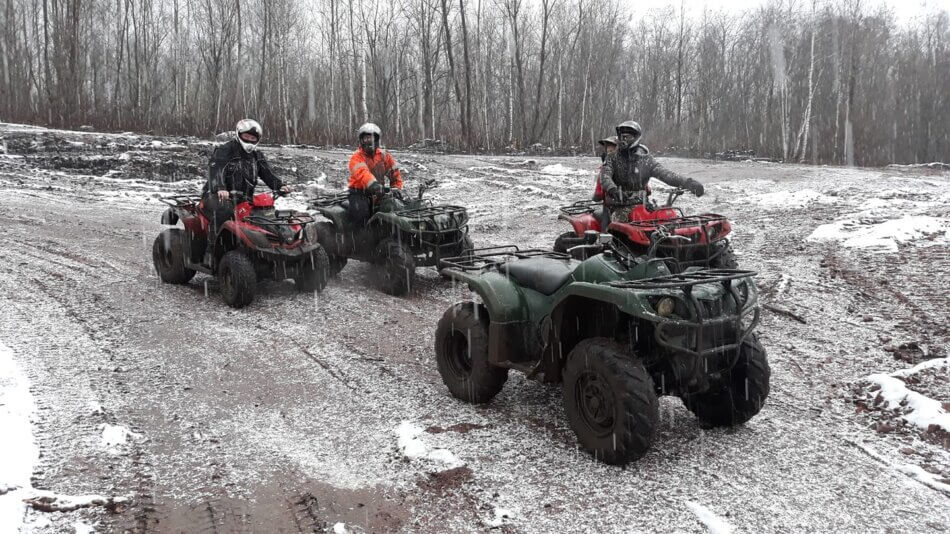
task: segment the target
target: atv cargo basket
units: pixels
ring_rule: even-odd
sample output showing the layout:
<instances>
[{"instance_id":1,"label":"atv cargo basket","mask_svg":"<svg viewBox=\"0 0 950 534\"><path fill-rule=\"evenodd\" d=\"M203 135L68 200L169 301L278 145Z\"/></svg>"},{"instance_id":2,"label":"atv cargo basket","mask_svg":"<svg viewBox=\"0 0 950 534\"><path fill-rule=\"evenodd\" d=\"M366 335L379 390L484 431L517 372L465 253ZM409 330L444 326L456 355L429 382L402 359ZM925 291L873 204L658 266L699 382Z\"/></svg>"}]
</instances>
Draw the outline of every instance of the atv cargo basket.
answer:
<instances>
[{"instance_id":1,"label":"atv cargo basket","mask_svg":"<svg viewBox=\"0 0 950 534\"><path fill-rule=\"evenodd\" d=\"M272 226L282 226L303 225L310 224L315 222L315 218L307 212L277 210L272 215L248 215L243 218L244 221L261 227Z\"/></svg>"},{"instance_id":2,"label":"atv cargo basket","mask_svg":"<svg viewBox=\"0 0 950 534\"><path fill-rule=\"evenodd\" d=\"M459 206L446 205L444 206L428 206L412 209L397 211L396 214L402 217L422 222L432 219L439 216L448 216L455 220L460 220L467 217L467 212L466 208Z\"/></svg>"},{"instance_id":3,"label":"atv cargo basket","mask_svg":"<svg viewBox=\"0 0 950 534\"><path fill-rule=\"evenodd\" d=\"M650 220L642 221L629 221L624 223L647 231L662 227L670 231L682 228L695 227L701 227L705 235L706 227L710 224L727 220L724 216L716 214L700 214L698 215L682 216L669 219Z\"/></svg>"},{"instance_id":4,"label":"atv cargo basket","mask_svg":"<svg viewBox=\"0 0 950 534\"><path fill-rule=\"evenodd\" d=\"M481 271L496 267L513 260L535 257L547 257L555 259L568 260L572 258L569 254L540 249L529 249L521 250L515 245L502 246L473 249L471 253L456 257L442 259L441 268L448 268L463 271Z\"/></svg>"},{"instance_id":5,"label":"atv cargo basket","mask_svg":"<svg viewBox=\"0 0 950 534\"><path fill-rule=\"evenodd\" d=\"M654 336L658 344L673 351L700 357L722 354L730 356L727 368L733 366L739 354L739 348L747 336L753 331L759 320L759 310L755 288L750 283L742 294L732 281L753 276L757 273L753 271L730 269L710 269L676 274L641 280L607 282L612 287L641 290L669 290L668 297L673 298L681 304L676 306L678 316L664 317L655 322ZM699 284L721 283L733 300L736 313L723 313L708 301L698 299L691 289ZM721 341L723 331L729 332L729 343L713 344Z\"/></svg>"}]
</instances>

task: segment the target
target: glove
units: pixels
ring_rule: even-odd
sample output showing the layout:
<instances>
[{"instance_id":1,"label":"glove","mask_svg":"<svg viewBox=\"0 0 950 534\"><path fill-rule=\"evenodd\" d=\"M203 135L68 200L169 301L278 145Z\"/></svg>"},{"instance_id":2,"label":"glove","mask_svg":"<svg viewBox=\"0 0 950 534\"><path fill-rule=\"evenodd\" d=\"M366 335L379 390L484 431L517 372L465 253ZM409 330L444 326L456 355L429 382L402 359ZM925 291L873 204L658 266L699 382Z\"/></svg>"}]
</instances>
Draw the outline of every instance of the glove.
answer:
<instances>
[{"instance_id":1,"label":"glove","mask_svg":"<svg viewBox=\"0 0 950 534\"><path fill-rule=\"evenodd\" d=\"M366 190L367 194L374 197L382 195L384 189L382 185L378 181L374 181Z\"/></svg>"},{"instance_id":2,"label":"glove","mask_svg":"<svg viewBox=\"0 0 950 534\"><path fill-rule=\"evenodd\" d=\"M401 201L405 198L404 197L402 190L397 188L392 188L391 191L393 198L394 198Z\"/></svg>"},{"instance_id":3,"label":"glove","mask_svg":"<svg viewBox=\"0 0 950 534\"><path fill-rule=\"evenodd\" d=\"M704 193L704 186L697 181L692 179L688 179L686 184L686 188L692 192L696 197L701 197Z\"/></svg>"},{"instance_id":4,"label":"glove","mask_svg":"<svg viewBox=\"0 0 950 534\"><path fill-rule=\"evenodd\" d=\"M607 198L610 204L623 204L623 195L621 190L619 187L615 187L607 191Z\"/></svg>"}]
</instances>

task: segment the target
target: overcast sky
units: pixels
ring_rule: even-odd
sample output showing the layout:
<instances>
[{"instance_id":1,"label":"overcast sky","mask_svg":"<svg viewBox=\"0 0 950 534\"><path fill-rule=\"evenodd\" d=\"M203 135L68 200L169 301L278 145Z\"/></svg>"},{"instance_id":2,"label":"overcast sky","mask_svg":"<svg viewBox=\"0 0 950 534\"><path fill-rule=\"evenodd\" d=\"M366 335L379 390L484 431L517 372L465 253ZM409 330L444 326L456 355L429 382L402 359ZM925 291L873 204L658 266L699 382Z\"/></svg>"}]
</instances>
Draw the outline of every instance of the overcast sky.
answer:
<instances>
[{"instance_id":1,"label":"overcast sky","mask_svg":"<svg viewBox=\"0 0 950 534\"><path fill-rule=\"evenodd\" d=\"M950 10L950 0L865 0L861 2L870 8L886 5L890 7L899 23L906 23L914 17L924 13L928 13L938 10ZM684 0L684 4L688 12L695 14L701 13L704 7L713 10L725 9L731 11L742 11L756 8L773 2L766 0ZM678 8L681 0L636 0L635 9L673 6ZM810 5L811 0L795 0L803 6ZM820 0L819 4L825 3Z\"/></svg>"}]
</instances>

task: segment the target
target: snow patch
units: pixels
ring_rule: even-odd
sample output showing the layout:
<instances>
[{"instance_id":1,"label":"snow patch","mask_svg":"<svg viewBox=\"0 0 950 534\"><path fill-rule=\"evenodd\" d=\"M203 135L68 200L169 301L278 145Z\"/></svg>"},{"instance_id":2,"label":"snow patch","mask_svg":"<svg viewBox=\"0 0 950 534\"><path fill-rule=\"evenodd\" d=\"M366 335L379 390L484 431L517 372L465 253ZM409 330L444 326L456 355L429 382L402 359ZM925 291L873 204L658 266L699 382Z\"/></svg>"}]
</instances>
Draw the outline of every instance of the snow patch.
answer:
<instances>
[{"instance_id":1,"label":"snow patch","mask_svg":"<svg viewBox=\"0 0 950 534\"><path fill-rule=\"evenodd\" d=\"M686 502L686 506L694 513L699 521L704 524L709 532L713 534L731 534L735 528L727 522L727 521L713 512L703 505L693 502Z\"/></svg>"},{"instance_id":2,"label":"snow patch","mask_svg":"<svg viewBox=\"0 0 950 534\"><path fill-rule=\"evenodd\" d=\"M102 431L101 440L101 445L109 452L113 454L118 454L120 446L126 444L130 439L137 440L141 438L141 434L133 432L128 428L120 425L103 424L98 427Z\"/></svg>"},{"instance_id":3,"label":"snow patch","mask_svg":"<svg viewBox=\"0 0 950 534\"><path fill-rule=\"evenodd\" d=\"M3 429L3 437L0 441L0 532L18 532L24 516L23 494L31 487L30 479L34 465L39 457L39 451L34 442L30 419L35 410L35 405L29 389L29 383L18 367L9 348L0 342L0 429Z\"/></svg>"},{"instance_id":4,"label":"snow patch","mask_svg":"<svg viewBox=\"0 0 950 534\"><path fill-rule=\"evenodd\" d=\"M486 525L492 528L498 528L515 518L515 513L511 510L506 508L496 507L493 511L493 517L486 520Z\"/></svg>"},{"instance_id":5,"label":"snow patch","mask_svg":"<svg viewBox=\"0 0 950 534\"><path fill-rule=\"evenodd\" d=\"M539 170L543 174L558 176L583 175L591 174L590 171L571 168L560 164L554 164L550 165L546 165Z\"/></svg>"},{"instance_id":6,"label":"snow patch","mask_svg":"<svg viewBox=\"0 0 950 534\"><path fill-rule=\"evenodd\" d=\"M81 521L73 522L73 527L75 534L95 534L95 529L91 526Z\"/></svg>"},{"instance_id":7,"label":"snow patch","mask_svg":"<svg viewBox=\"0 0 950 534\"><path fill-rule=\"evenodd\" d=\"M924 361L911 368L896 371L890 374L890 376L899 378L911 376L924 370L942 367L950 367L950 357L946 357L944 358L937 358Z\"/></svg>"},{"instance_id":8,"label":"snow patch","mask_svg":"<svg viewBox=\"0 0 950 534\"><path fill-rule=\"evenodd\" d=\"M889 253L898 252L898 244L930 239L932 244L947 243L947 236L950 231L950 219L919 215L914 215L886 221L878 224L864 225L859 221L851 219L839 221L818 226L806 239L810 241L840 241L843 246L851 248L864 248Z\"/></svg>"},{"instance_id":9,"label":"snow patch","mask_svg":"<svg viewBox=\"0 0 950 534\"><path fill-rule=\"evenodd\" d=\"M943 483L938 477L916 465L906 465L896 466L897 470L910 476L925 485L932 488L945 493L950 494L950 484Z\"/></svg>"},{"instance_id":10,"label":"snow patch","mask_svg":"<svg viewBox=\"0 0 950 534\"><path fill-rule=\"evenodd\" d=\"M838 198L825 195L819 192L808 189L793 191L781 191L757 194L751 197L752 201L762 207L771 208L801 208L813 203L830 204L838 202Z\"/></svg>"},{"instance_id":11,"label":"snow patch","mask_svg":"<svg viewBox=\"0 0 950 534\"><path fill-rule=\"evenodd\" d=\"M423 460L443 464L446 469L451 469L466 465L447 449L441 448L433 448L421 440L424 429L408 421L403 421L396 430L397 438L397 446L400 452L409 460Z\"/></svg>"},{"instance_id":12,"label":"snow patch","mask_svg":"<svg viewBox=\"0 0 950 534\"><path fill-rule=\"evenodd\" d=\"M899 409L902 413L901 418L917 427L927 430L932 424L950 433L950 415L943 408L939 402L907 388L904 382L894 376L879 373L868 376L867 380L880 386L879 393L887 409Z\"/></svg>"}]
</instances>

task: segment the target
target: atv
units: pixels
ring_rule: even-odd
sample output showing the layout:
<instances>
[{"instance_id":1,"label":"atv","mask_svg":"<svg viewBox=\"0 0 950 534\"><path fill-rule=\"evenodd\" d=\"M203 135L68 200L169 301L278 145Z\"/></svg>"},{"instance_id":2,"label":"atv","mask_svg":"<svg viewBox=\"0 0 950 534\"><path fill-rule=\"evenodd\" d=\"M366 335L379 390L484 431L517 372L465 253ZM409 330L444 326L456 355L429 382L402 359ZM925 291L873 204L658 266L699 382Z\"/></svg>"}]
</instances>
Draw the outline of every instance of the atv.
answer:
<instances>
[{"instance_id":1,"label":"atv","mask_svg":"<svg viewBox=\"0 0 950 534\"><path fill-rule=\"evenodd\" d=\"M423 198L425 192L435 184L434 180L427 180L420 185L416 197L403 199L389 188L384 188L384 194L374 202L374 212L365 225L355 226L348 217L348 202L346 193L329 194L312 200L310 207L328 220L314 224L317 241L327 250L331 275L339 274L349 258L372 263L380 270L379 283L384 292L397 296L407 294L413 286L416 267L437 266L443 258L459 256L474 248L468 233L468 214L466 208L452 205L435 205Z\"/></svg>"},{"instance_id":2,"label":"atv","mask_svg":"<svg viewBox=\"0 0 950 534\"><path fill-rule=\"evenodd\" d=\"M211 225L203 210L204 202L200 197L183 195L163 197L159 200L169 206L162 216L162 224L174 226L181 220L183 228L167 228L157 237L152 246L153 263L160 278L164 283L187 284L198 271L221 279L221 292L225 302L235 308L245 307L254 299L257 280L268 278L278 281L292 278L299 291L311 293L325 288L329 275L328 258L322 246L305 238L305 227L315 221L309 213L275 209L275 199L281 192L262 193L249 197L238 191L230 191L234 206L234 218L222 224L217 235L209 235ZM213 239L212 254L205 255L208 239Z\"/></svg>"},{"instance_id":3,"label":"atv","mask_svg":"<svg viewBox=\"0 0 950 534\"><path fill-rule=\"evenodd\" d=\"M681 209L673 207L675 200L684 193L685 189L675 188L669 194L665 205L658 206L642 191L628 198L623 206L633 208L628 222L610 222L606 229L602 227L602 221L608 220L602 211L607 208L602 201L581 201L560 208L559 220L564 220L571 224L573 230L562 234L555 239L554 250L558 252L566 252L570 247L583 244L585 231L609 232L635 253L676 260L670 265L678 272L692 266L733 269L738 267L732 247L727 237L731 231L731 225L725 216L711 213L688 216L684 215Z\"/></svg>"},{"instance_id":4,"label":"atv","mask_svg":"<svg viewBox=\"0 0 950 534\"><path fill-rule=\"evenodd\" d=\"M445 259L442 273L467 286L479 297L474 301L462 301L449 308L438 323L434 345L437 368L451 395L471 403L487 403L500 392L512 368L544 382L562 382L562 398L567 418L581 446L603 463L623 465L642 457L652 445L658 426L658 395L676 395L707 427L743 424L759 412L769 392L770 370L765 351L753 331L760 317L752 270L689 268L679 273L672 272L666 259L638 256L610 235L588 232L582 245L571 248L570 254L512 246L474 250L468 257Z\"/></svg>"}]
</instances>

